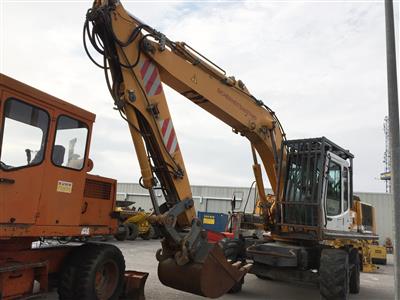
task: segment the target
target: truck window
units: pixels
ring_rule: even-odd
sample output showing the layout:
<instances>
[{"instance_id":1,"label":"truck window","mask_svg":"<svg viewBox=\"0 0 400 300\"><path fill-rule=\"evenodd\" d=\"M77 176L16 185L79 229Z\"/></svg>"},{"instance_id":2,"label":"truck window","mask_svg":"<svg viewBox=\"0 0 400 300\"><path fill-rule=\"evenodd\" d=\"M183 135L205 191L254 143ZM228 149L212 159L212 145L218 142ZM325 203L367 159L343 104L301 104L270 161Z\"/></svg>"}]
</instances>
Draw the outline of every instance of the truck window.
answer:
<instances>
[{"instance_id":1,"label":"truck window","mask_svg":"<svg viewBox=\"0 0 400 300\"><path fill-rule=\"evenodd\" d=\"M349 207L349 184L348 173L348 169L349 168L345 167L343 169L343 191L344 189L343 211L347 211L347 210Z\"/></svg>"},{"instance_id":2,"label":"truck window","mask_svg":"<svg viewBox=\"0 0 400 300\"><path fill-rule=\"evenodd\" d=\"M24 167L38 165L43 161L44 156L49 124L49 116L47 112L38 108L16 99L11 98L5 101L4 108L3 131L0 152L0 165L3 170L9 170Z\"/></svg>"},{"instance_id":3,"label":"truck window","mask_svg":"<svg viewBox=\"0 0 400 300\"><path fill-rule=\"evenodd\" d=\"M52 160L55 165L72 169L80 170L83 168L86 149L88 130L87 126L85 123L66 116L60 116L57 121L56 135L54 145L53 144Z\"/></svg>"},{"instance_id":4,"label":"truck window","mask_svg":"<svg viewBox=\"0 0 400 300\"><path fill-rule=\"evenodd\" d=\"M341 184L342 184L341 179L341 166L333 161L330 161L329 164L327 187L326 207L328 216L333 216L341 214Z\"/></svg>"}]
</instances>

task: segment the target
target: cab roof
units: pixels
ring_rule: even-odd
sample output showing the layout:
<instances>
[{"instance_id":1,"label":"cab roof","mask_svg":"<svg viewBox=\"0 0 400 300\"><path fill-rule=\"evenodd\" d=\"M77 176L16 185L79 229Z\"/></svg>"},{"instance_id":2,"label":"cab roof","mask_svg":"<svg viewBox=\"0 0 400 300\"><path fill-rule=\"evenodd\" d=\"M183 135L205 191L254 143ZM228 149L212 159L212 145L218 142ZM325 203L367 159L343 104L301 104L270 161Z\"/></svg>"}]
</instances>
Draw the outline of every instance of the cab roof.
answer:
<instances>
[{"instance_id":1,"label":"cab roof","mask_svg":"<svg viewBox=\"0 0 400 300\"><path fill-rule=\"evenodd\" d=\"M4 74L0 73L0 88L3 89L4 87L26 95L34 98L41 102L47 104L47 106L54 107L62 111L64 111L68 114L87 121L93 123L95 120L96 115L90 112L72 104L55 97L30 86L12 78Z\"/></svg>"}]
</instances>

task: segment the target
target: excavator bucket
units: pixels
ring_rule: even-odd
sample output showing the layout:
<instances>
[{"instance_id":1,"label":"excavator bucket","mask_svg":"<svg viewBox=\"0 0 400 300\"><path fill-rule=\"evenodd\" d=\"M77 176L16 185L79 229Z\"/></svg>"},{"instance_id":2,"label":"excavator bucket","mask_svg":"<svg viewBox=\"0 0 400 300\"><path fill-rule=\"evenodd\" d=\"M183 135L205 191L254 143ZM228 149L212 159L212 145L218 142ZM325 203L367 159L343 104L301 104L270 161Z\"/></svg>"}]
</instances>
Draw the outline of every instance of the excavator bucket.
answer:
<instances>
[{"instance_id":1,"label":"excavator bucket","mask_svg":"<svg viewBox=\"0 0 400 300\"><path fill-rule=\"evenodd\" d=\"M235 284L239 283L248 271L251 265L242 266L240 262L232 264L227 261L221 248L215 244L204 261L203 263L192 262L182 266L177 265L173 258L166 259L160 262L158 268L158 275L160 280L163 284L172 288L184 291L206 297L213 298L217 298L228 292Z\"/></svg>"}]
</instances>

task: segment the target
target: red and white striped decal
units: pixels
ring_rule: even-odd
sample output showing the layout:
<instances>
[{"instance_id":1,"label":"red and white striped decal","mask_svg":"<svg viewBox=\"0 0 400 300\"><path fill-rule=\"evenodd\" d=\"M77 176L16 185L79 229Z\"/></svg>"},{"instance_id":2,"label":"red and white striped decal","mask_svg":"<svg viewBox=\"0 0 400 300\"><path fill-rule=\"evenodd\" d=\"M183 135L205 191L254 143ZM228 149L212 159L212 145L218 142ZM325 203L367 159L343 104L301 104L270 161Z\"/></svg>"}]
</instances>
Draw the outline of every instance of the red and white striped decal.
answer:
<instances>
[{"instance_id":1,"label":"red and white striped decal","mask_svg":"<svg viewBox=\"0 0 400 300\"><path fill-rule=\"evenodd\" d=\"M167 150L171 155L176 151L179 149L177 138L174 129L171 119L164 119L166 120L161 120L159 121L162 137Z\"/></svg>"},{"instance_id":2,"label":"red and white striped decal","mask_svg":"<svg viewBox=\"0 0 400 300\"><path fill-rule=\"evenodd\" d=\"M158 70L156 66L147 58L143 59L142 59L139 66L142 79L144 83L145 90L148 96L152 96L160 94L162 91L162 87Z\"/></svg>"}]
</instances>

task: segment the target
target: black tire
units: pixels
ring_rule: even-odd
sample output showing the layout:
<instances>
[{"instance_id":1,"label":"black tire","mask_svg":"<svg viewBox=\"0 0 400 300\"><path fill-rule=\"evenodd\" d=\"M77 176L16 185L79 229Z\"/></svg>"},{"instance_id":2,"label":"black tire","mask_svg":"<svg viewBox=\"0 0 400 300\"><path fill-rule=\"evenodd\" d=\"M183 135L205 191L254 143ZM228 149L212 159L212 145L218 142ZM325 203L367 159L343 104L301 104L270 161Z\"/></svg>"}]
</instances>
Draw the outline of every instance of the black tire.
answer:
<instances>
[{"instance_id":1,"label":"black tire","mask_svg":"<svg viewBox=\"0 0 400 300\"><path fill-rule=\"evenodd\" d=\"M115 300L119 299L123 288L125 267L125 262L121 251L115 246L107 244L88 244L80 247L68 259L68 267L64 269L60 279L60 283L58 291L60 300L70 300L74 299L87 300Z\"/></svg>"},{"instance_id":2,"label":"black tire","mask_svg":"<svg viewBox=\"0 0 400 300\"><path fill-rule=\"evenodd\" d=\"M122 224L120 226L119 224L118 232L115 234L114 235L115 239L119 241L123 241L127 239L129 232L129 230L127 226L128 225Z\"/></svg>"},{"instance_id":3,"label":"black tire","mask_svg":"<svg viewBox=\"0 0 400 300\"><path fill-rule=\"evenodd\" d=\"M353 294L358 294L360 291L360 264L361 264L360 260L360 256L358 252L359 251L355 249L351 251L349 259L350 259L351 269L350 273L349 292Z\"/></svg>"},{"instance_id":4,"label":"black tire","mask_svg":"<svg viewBox=\"0 0 400 300\"><path fill-rule=\"evenodd\" d=\"M74 289L74 282L76 271L77 265L78 267L80 261L80 257L87 248L89 244L85 244L85 245L73 247L71 251L65 259L59 273L59 278L57 288L58 295L60 300L75 300Z\"/></svg>"},{"instance_id":5,"label":"black tire","mask_svg":"<svg viewBox=\"0 0 400 300\"><path fill-rule=\"evenodd\" d=\"M360 253L359 257L360 263L360 271L363 272L363 266L364 264L363 257Z\"/></svg>"},{"instance_id":6,"label":"black tire","mask_svg":"<svg viewBox=\"0 0 400 300\"><path fill-rule=\"evenodd\" d=\"M144 240L148 240L152 239L155 233L154 230L154 229L150 224L148 231L146 233L142 234L141 233L141 238Z\"/></svg>"},{"instance_id":7,"label":"black tire","mask_svg":"<svg viewBox=\"0 0 400 300\"><path fill-rule=\"evenodd\" d=\"M319 276L319 282L321 298L328 300L347 300L349 297L349 281L350 277L349 270L349 256L347 252L339 249L323 249L321 255L320 261Z\"/></svg>"},{"instance_id":8,"label":"black tire","mask_svg":"<svg viewBox=\"0 0 400 300\"><path fill-rule=\"evenodd\" d=\"M233 262L241 261L243 262L245 261L244 250L244 241L240 239L233 239L225 238L219 241L219 245L222 249L224 253L225 257ZM244 284L244 276L239 283L238 281L228 292L228 293L233 294L241 292L243 284Z\"/></svg>"},{"instance_id":9,"label":"black tire","mask_svg":"<svg viewBox=\"0 0 400 300\"><path fill-rule=\"evenodd\" d=\"M133 223L128 223L124 225L126 225L128 229L128 234L127 239L130 240L136 240L139 234L139 230L137 225Z\"/></svg>"},{"instance_id":10,"label":"black tire","mask_svg":"<svg viewBox=\"0 0 400 300\"><path fill-rule=\"evenodd\" d=\"M244 261L245 259L245 250L244 241L240 239L233 239L225 238L221 240L220 239L219 244L220 246L223 250L225 257L233 262L235 262L239 260Z\"/></svg>"}]
</instances>

